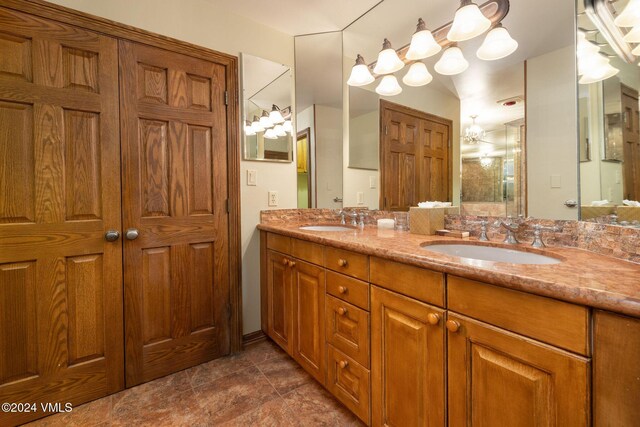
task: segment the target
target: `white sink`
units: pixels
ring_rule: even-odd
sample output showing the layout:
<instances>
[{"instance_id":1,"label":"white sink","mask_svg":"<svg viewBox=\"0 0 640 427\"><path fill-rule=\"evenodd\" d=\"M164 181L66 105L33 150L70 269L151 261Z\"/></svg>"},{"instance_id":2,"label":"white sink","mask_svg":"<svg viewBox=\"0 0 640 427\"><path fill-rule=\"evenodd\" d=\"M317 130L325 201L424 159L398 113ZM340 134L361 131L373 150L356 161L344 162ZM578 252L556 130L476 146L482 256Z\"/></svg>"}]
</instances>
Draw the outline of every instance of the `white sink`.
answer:
<instances>
[{"instance_id":1,"label":"white sink","mask_svg":"<svg viewBox=\"0 0 640 427\"><path fill-rule=\"evenodd\" d=\"M299 227L299 229L307 231L332 232L339 231L352 231L355 229L344 226L338 225L318 225L316 226L305 226Z\"/></svg>"},{"instance_id":2,"label":"white sink","mask_svg":"<svg viewBox=\"0 0 640 427\"><path fill-rule=\"evenodd\" d=\"M434 244L422 246L424 249L430 251L458 257L471 261L469 264L474 264L474 261L485 262L498 262L516 264L533 264L537 265L546 264L556 264L562 261L559 259L535 253L496 247L467 244Z\"/></svg>"}]
</instances>

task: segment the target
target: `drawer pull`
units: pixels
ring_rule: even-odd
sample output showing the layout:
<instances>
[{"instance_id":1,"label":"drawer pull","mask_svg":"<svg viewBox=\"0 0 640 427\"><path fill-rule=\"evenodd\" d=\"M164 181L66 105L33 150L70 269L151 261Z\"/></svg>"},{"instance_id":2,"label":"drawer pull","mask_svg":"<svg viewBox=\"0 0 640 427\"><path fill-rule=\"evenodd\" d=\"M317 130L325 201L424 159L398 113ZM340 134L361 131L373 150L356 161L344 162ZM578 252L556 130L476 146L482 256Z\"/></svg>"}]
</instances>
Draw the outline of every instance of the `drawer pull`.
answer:
<instances>
[{"instance_id":1,"label":"drawer pull","mask_svg":"<svg viewBox=\"0 0 640 427\"><path fill-rule=\"evenodd\" d=\"M338 289L339 293L341 294L345 294L348 290L349 289L343 286L339 286Z\"/></svg>"},{"instance_id":2,"label":"drawer pull","mask_svg":"<svg viewBox=\"0 0 640 427\"><path fill-rule=\"evenodd\" d=\"M348 361L344 360L343 360L339 362L339 366L341 369L345 369L348 365L349 364Z\"/></svg>"},{"instance_id":3,"label":"drawer pull","mask_svg":"<svg viewBox=\"0 0 640 427\"><path fill-rule=\"evenodd\" d=\"M292 261L289 260L288 262L288 266L290 267L294 267L296 264L296 262Z\"/></svg>"},{"instance_id":4,"label":"drawer pull","mask_svg":"<svg viewBox=\"0 0 640 427\"><path fill-rule=\"evenodd\" d=\"M342 307L339 307L337 311L338 313L338 314L342 316L347 314L347 309Z\"/></svg>"},{"instance_id":5,"label":"drawer pull","mask_svg":"<svg viewBox=\"0 0 640 427\"><path fill-rule=\"evenodd\" d=\"M283 258L282 263L285 266L287 266L289 262L289 260L285 258Z\"/></svg>"},{"instance_id":6,"label":"drawer pull","mask_svg":"<svg viewBox=\"0 0 640 427\"><path fill-rule=\"evenodd\" d=\"M438 314L434 313L430 313L429 315L428 313L427 319L430 325L436 325L438 324L440 320L440 316Z\"/></svg>"},{"instance_id":7,"label":"drawer pull","mask_svg":"<svg viewBox=\"0 0 640 427\"><path fill-rule=\"evenodd\" d=\"M338 265L341 267L346 267L348 263L349 262L345 259L339 259L338 261Z\"/></svg>"},{"instance_id":8,"label":"drawer pull","mask_svg":"<svg viewBox=\"0 0 640 427\"><path fill-rule=\"evenodd\" d=\"M456 321L452 320L447 320L446 323L446 327L448 331L454 333L458 332L460 328L460 324Z\"/></svg>"}]
</instances>

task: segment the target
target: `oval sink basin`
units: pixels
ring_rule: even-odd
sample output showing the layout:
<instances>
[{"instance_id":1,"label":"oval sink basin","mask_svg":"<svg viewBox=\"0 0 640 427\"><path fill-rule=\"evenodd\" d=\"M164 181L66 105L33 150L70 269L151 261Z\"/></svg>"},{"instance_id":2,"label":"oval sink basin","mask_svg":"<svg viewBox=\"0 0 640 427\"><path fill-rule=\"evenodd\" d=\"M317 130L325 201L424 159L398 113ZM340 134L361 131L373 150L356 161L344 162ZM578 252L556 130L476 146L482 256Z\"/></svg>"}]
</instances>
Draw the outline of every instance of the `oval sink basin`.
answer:
<instances>
[{"instance_id":1,"label":"oval sink basin","mask_svg":"<svg viewBox=\"0 0 640 427\"><path fill-rule=\"evenodd\" d=\"M467 244L435 244L423 246L424 249L439 253L458 257L473 261L481 261L498 262L516 264L527 264L531 265L554 264L561 263L560 259L534 253L510 249L496 247Z\"/></svg>"},{"instance_id":2,"label":"oval sink basin","mask_svg":"<svg viewBox=\"0 0 640 427\"><path fill-rule=\"evenodd\" d=\"M352 231L355 229L344 226L338 225L318 225L316 226L305 226L299 227L299 229L309 231L331 232L340 231Z\"/></svg>"}]
</instances>

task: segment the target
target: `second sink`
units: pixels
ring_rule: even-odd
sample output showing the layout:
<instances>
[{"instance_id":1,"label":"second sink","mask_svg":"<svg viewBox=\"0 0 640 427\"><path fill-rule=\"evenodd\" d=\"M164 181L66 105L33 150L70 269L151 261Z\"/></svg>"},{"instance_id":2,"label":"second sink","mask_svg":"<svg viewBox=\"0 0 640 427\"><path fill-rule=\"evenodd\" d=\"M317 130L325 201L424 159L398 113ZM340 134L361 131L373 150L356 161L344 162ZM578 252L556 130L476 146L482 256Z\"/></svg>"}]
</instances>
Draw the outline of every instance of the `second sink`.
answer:
<instances>
[{"instance_id":1,"label":"second sink","mask_svg":"<svg viewBox=\"0 0 640 427\"><path fill-rule=\"evenodd\" d=\"M532 264L536 265L551 264L556 264L562 261L559 259L535 253L497 247L468 244L432 244L430 245L424 245L423 249L430 251L472 260L518 264Z\"/></svg>"}]
</instances>

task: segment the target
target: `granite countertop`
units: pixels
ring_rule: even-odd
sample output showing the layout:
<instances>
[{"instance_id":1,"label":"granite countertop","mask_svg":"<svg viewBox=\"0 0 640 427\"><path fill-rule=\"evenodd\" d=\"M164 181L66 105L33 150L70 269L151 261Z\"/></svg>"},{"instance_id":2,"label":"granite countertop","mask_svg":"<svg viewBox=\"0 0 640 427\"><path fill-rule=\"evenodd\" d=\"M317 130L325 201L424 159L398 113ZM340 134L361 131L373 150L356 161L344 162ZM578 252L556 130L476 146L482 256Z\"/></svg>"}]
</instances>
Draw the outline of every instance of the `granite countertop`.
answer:
<instances>
[{"instance_id":1,"label":"granite countertop","mask_svg":"<svg viewBox=\"0 0 640 427\"><path fill-rule=\"evenodd\" d=\"M559 264L537 265L523 265L483 261L470 263L461 258L428 251L423 248L423 244L478 242L476 238L462 239L447 237L419 235L399 231L378 229L375 225L351 231L329 232L304 231L298 228L302 225L315 225L319 224L290 222L286 224L278 223L263 223L258 225L259 229L348 250L476 280L487 282L504 287L633 316L640 317L640 264L622 260L571 247L551 247L536 251L527 244L521 244L516 246L504 245L500 242L492 242L488 245L535 252L562 259Z\"/></svg>"}]
</instances>

